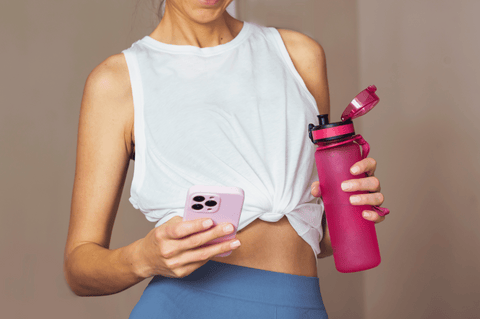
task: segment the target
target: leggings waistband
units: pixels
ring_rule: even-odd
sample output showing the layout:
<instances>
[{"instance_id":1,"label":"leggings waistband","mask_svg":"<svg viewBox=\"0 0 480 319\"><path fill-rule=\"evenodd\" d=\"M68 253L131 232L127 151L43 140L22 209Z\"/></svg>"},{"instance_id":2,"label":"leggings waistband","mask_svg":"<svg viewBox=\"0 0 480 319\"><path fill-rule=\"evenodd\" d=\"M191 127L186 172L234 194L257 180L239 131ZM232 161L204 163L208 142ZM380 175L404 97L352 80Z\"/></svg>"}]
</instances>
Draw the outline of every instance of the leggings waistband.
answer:
<instances>
[{"instance_id":1,"label":"leggings waistband","mask_svg":"<svg viewBox=\"0 0 480 319\"><path fill-rule=\"evenodd\" d=\"M211 293L256 302L260 302L282 306L287 306L319 309L324 307L319 285L319 278L295 275L263 270L259 269L223 263L209 260L206 264L200 267L186 277L180 278L170 278L159 276L155 276L149 285L155 285L155 283L170 284L178 286L184 286Z\"/></svg>"}]
</instances>

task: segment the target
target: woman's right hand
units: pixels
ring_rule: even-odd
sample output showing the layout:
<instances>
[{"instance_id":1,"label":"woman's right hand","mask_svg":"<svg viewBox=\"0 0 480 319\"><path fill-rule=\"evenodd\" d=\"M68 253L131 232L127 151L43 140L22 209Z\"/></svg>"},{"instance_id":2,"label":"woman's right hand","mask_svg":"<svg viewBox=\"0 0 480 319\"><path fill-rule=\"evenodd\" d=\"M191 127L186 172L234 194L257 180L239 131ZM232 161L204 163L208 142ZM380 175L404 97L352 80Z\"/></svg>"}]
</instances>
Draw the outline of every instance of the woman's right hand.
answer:
<instances>
[{"instance_id":1,"label":"woman's right hand","mask_svg":"<svg viewBox=\"0 0 480 319\"><path fill-rule=\"evenodd\" d=\"M212 240L229 234L233 232L233 228L229 231L224 231L224 227L232 224L224 223L212 227L212 223L204 227L203 223L212 219L205 218L188 221L183 221L183 217L175 216L165 223L153 229L139 242L138 251L139 260L138 271L140 276L146 278L156 275L168 277L179 278L185 277L204 264L213 257L219 254L234 250L239 247L231 247L231 244L237 240L236 238L223 242L199 248L204 244Z\"/></svg>"}]
</instances>

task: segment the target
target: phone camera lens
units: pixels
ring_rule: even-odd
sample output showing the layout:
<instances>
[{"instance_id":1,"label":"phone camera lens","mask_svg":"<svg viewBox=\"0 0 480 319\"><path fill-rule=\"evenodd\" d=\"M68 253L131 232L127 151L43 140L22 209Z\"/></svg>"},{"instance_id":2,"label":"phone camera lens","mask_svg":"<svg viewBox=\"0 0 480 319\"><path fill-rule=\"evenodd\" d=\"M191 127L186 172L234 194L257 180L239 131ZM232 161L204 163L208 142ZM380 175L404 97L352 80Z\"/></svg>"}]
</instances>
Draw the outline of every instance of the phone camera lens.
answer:
<instances>
[{"instance_id":1,"label":"phone camera lens","mask_svg":"<svg viewBox=\"0 0 480 319\"><path fill-rule=\"evenodd\" d=\"M196 210L201 210L203 207L203 205L199 204L195 204L191 207Z\"/></svg>"},{"instance_id":2,"label":"phone camera lens","mask_svg":"<svg viewBox=\"0 0 480 319\"><path fill-rule=\"evenodd\" d=\"M198 202L202 202L206 199L202 196L197 196L193 198L193 200Z\"/></svg>"},{"instance_id":3,"label":"phone camera lens","mask_svg":"<svg viewBox=\"0 0 480 319\"><path fill-rule=\"evenodd\" d=\"M215 206L217 203L216 201L210 200L206 202L205 205L211 207Z\"/></svg>"}]
</instances>

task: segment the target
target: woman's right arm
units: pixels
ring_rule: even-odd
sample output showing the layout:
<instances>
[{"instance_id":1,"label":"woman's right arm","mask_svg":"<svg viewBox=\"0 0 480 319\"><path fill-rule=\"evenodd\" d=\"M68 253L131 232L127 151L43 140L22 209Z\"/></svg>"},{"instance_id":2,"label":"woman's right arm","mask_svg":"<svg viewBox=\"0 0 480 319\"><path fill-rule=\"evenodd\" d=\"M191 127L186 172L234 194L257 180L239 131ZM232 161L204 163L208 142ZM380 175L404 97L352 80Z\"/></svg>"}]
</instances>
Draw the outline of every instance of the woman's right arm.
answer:
<instances>
[{"instance_id":1,"label":"woman's right arm","mask_svg":"<svg viewBox=\"0 0 480 319\"><path fill-rule=\"evenodd\" d=\"M127 246L112 250L109 249L112 231L132 153L133 102L128 70L123 53L108 58L92 71L86 81L81 104L78 132L76 166L71 206L70 220L64 258L64 271L67 282L74 293L81 296L106 295L119 292L153 275L161 275L171 277L184 277L205 263L215 255L232 250L229 244L234 240L202 248L197 247L211 240L225 235L222 225L204 227L202 223L208 218L193 221L183 222L181 217L175 217L166 223L153 229L146 236Z\"/></svg>"},{"instance_id":2,"label":"woman's right arm","mask_svg":"<svg viewBox=\"0 0 480 319\"><path fill-rule=\"evenodd\" d=\"M100 295L118 292L137 283L144 279L135 274L133 259L138 242L115 250L109 250L110 239L125 180L129 165L131 149L131 138L127 137L129 117L133 117L132 110L128 105L132 100L128 77L128 71L123 64L119 54L108 58L92 71L86 81L81 104L78 130L76 166L72 198L69 229L65 251L64 269L66 280L73 291L78 295Z\"/></svg>"}]
</instances>

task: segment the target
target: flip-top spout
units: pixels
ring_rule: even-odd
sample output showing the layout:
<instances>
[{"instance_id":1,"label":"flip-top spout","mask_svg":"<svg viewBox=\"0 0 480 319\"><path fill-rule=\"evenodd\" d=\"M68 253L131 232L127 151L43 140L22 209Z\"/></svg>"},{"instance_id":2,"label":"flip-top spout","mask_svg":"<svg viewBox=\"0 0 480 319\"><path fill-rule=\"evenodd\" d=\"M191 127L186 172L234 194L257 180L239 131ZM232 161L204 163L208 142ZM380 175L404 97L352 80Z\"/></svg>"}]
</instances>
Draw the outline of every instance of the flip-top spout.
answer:
<instances>
[{"instance_id":1,"label":"flip-top spout","mask_svg":"<svg viewBox=\"0 0 480 319\"><path fill-rule=\"evenodd\" d=\"M358 94L351 102L347 107L342 114L341 119L343 122L349 119L353 119L363 115L370 111L379 101L378 97L375 93L377 89L375 85L370 85L370 86Z\"/></svg>"}]
</instances>

